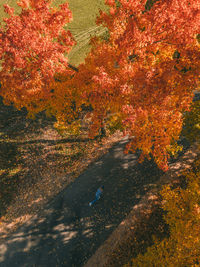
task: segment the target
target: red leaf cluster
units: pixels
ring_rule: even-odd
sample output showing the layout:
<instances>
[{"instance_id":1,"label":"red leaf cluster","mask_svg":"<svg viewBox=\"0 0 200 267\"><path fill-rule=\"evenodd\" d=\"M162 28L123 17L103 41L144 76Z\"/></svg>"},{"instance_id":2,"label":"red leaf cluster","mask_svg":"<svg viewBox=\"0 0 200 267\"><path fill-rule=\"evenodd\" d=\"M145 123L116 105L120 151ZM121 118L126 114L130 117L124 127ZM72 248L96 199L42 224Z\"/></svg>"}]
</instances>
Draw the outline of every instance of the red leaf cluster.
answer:
<instances>
[{"instance_id":1,"label":"red leaf cluster","mask_svg":"<svg viewBox=\"0 0 200 267\"><path fill-rule=\"evenodd\" d=\"M20 15L14 15L14 10L5 4L5 12L11 16L4 19L4 23L0 28L0 59L2 63L2 68L0 72L1 89L1 93L6 103L14 103L17 108L26 107L30 112L44 109L45 101L50 95L49 83L53 80L55 73L61 72L72 73L68 68L68 62L66 57L74 43L71 33L63 28L66 23L70 22L72 18L72 14L68 7L67 3L60 5L60 10L50 7L51 1L39 0L23 0L17 3L22 9Z\"/></svg>"},{"instance_id":2,"label":"red leaf cluster","mask_svg":"<svg viewBox=\"0 0 200 267\"><path fill-rule=\"evenodd\" d=\"M79 81L81 85L88 81L87 96L94 109L92 115L94 136L102 124L106 125L106 118L108 114L117 113L123 120L124 133L134 137L126 150L134 151L139 148L142 152L141 159L152 156L162 169L166 171L170 147L179 137L182 128L183 112L189 110L192 101L193 91L197 86L200 72L200 60L199 45L197 37L200 32L200 2L193 0L156 0L151 8L147 8L146 0L119 0L120 5L116 6L114 1L106 1L112 11L108 14L103 12L96 22L108 27L110 36L109 42L101 42L94 39L92 51L85 61L85 65L80 67Z\"/></svg>"}]
</instances>

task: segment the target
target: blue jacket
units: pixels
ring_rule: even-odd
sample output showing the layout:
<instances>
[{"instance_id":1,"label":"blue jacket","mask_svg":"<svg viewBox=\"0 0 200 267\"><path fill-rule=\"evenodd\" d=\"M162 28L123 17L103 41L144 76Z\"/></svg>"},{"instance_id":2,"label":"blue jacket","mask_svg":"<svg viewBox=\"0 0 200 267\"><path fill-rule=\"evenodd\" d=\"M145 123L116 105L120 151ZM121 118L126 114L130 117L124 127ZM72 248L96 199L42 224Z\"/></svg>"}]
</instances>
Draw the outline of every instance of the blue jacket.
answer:
<instances>
[{"instance_id":1,"label":"blue jacket","mask_svg":"<svg viewBox=\"0 0 200 267\"><path fill-rule=\"evenodd\" d=\"M100 197L102 193L102 191L99 187L96 192L96 198L100 198Z\"/></svg>"}]
</instances>

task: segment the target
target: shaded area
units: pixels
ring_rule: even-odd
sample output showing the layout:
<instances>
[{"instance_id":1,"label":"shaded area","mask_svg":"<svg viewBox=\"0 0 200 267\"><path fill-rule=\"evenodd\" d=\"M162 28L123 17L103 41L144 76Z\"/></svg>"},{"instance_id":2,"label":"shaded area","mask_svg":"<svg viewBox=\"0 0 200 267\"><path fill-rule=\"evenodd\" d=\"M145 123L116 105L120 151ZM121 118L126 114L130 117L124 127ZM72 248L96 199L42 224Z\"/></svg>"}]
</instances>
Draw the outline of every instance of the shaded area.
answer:
<instances>
[{"instance_id":1,"label":"shaded area","mask_svg":"<svg viewBox=\"0 0 200 267\"><path fill-rule=\"evenodd\" d=\"M112 255L107 263L107 266L112 267L119 267L123 266L128 263L132 266L130 261L139 254L145 253L148 247L154 244L153 237L161 240L169 235L169 228L163 218L164 213L160 206L156 205L155 206L150 216L146 216L148 217L134 228L128 238L123 241L125 242L120 243L116 249L112 253Z\"/></svg>"},{"instance_id":2,"label":"shaded area","mask_svg":"<svg viewBox=\"0 0 200 267\"><path fill-rule=\"evenodd\" d=\"M145 162L139 165L137 162L137 156L133 154L124 155L123 150L127 140L122 140L119 144L115 145L108 153L93 164L78 178L62 192L49 204L43 214L34 219L30 224L23 227L16 232L1 245L1 257L0 266L6 267L13 266L76 266L82 266L87 260L106 239L130 211L133 205L139 202L141 198L148 190L154 186L154 182L157 181L162 173L152 162ZM93 198L97 188L103 183L105 187L103 197L93 206L89 208L88 204Z\"/></svg>"},{"instance_id":3,"label":"shaded area","mask_svg":"<svg viewBox=\"0 0 200 267\"><path fill-rule=\"evenodd\" d=\"M4 215L7 207L23 185L25 186L34 183L34 177L40 173L40 170L36 169L37 162L42 159L37 156L43 153L45 148L40 140L37 140L36 146L33 146L32 139L36 136L44 135L45 128L52 127L55 120L54 118L46 118L45 113L38 114L35 120L27 119L27 113L24 109L20 111L11 106L5 106L0 97L0 217ZM44 167L44 159L39 166Z\"/></svg>"},{"instance_id":4,"label":"shaded area","mask_svg":"<svg viewBox=\"0 0 200 267\"><path fill-rule=\"evenodd\" d=\"M16 232L0 246L0 266L31 266L82 266L87 260L106 239L130 211L133 206L139 202L141 198L148 190L152 188L157 180L163 172L157 168L153 162L144 161L142 165L137 163L137 155L132 154L124 155L123 151L124 147L128 140L122 140L119 144L114 146L109 153L90 166L74 183L69 186L49 204L43 214L38 215L30 224L25 225ZM54 120L44 121L41 113L34 121L26 119L26 114L24 111L20 112L8 107L3 106L4 111L0 113L1 121L0 163L4 168L4 172L0 174L0 193L5 195L10 202L13 195L18 193L18 184L23 182L21 178L30 185L35 183L35 179L41 179L41 172L49 167L49 171L53 171L54 166L62 168L68 159L67 153L63 153L62 147L57 146L57 142L63 143L66 149L67 142L74 151L73 142L67 139L53 140L48 137L40 138L41 131L44 136L49 124L51 128ZM94 197L96 190L103 183L105 187L103 196L92 208L87 205ZM73 154L72 159L80 158L84 144L81 139L77 141L80 143L80 150ZM38 140L28 138L29 134L37 130ZM6 182L10 183L10 192L5 191L7 187ZM2 203L1 210L2 212L4 203ZM5 187L2 186L6 180ZM20 126L21 122L25 126ZM189 146L186 141L185 146ZM37 156L41 154L43 158ZM31 158L26 156L31 154ZM23 168L19 169L22 164Z\"/></svg>"},{"instance_id":5,"label":"shaded area","mask_svg":"<svg viewBox=\"0 0 200 267\"><path fill-rule=\"evenodd\" d=\"M65 173L69 170L73 163L83 157L85 146L91 143L88 138L62 138L53 127L56 118L47 118L44 112L37 114L35 120L29 119L27 117L27 113L23 108L20 112L11 106L5 106L0 97L0 218L6 214L7 208L19 192L23 190L25 191L42 179L47 177L48 173L54 175L59 171Z\"/></svg>"}]
</instances>

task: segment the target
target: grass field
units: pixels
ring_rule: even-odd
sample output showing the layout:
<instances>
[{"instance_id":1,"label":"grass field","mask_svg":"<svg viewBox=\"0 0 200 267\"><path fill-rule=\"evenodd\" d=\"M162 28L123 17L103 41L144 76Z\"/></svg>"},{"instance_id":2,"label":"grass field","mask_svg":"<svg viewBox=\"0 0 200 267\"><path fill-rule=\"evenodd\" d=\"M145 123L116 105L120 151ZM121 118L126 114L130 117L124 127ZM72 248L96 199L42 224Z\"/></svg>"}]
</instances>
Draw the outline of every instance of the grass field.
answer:
<instances>
[{"instance_id":1,"label":"grass field","mask_svg":"<svg viewBox=\"0 0 200 267\"><path fill-rule=\"evenodd\" d=\"M105 10L106 8L104 4L104 0L68 0L70 8L73 13L73 21L67 26L72 33L78 44L74 47L69 56L69 62L73 65L78 66L82 62L83 62L85 57L88 52L90 47L89 44L90 37L94 35L100 35L104 33L106 29L101 26L97 26L95 22L96 17L100 9ZM4 13L3 4L8 3L10 6L15 8L19 6L16 5L17 0L0 0L0 17L1 21L6 14ZM67 2L64 0L55 0L52 5L58 5Z\"/></svg>"},{"instance_id":2,"label":"grass field","mask_svg":"<svg viewBox=\"0 0 200 267\"><path fill-rule=\"evenodd\" d=\"M83 62L85 55L88 53L89 49L89 44L90 36L103 34L106 30L101 26L97 26L95 22L96 17L99 11L99 9L105 10L104 0L70 0L69 3L71 11L72 9L74 19L72 23L69 25L70 32L71 31L75 38L77 42L77 43L76 47L74 47L69 56L70 63L76 65L77 65L81 62Z\"/></svg>"}]
</instances>

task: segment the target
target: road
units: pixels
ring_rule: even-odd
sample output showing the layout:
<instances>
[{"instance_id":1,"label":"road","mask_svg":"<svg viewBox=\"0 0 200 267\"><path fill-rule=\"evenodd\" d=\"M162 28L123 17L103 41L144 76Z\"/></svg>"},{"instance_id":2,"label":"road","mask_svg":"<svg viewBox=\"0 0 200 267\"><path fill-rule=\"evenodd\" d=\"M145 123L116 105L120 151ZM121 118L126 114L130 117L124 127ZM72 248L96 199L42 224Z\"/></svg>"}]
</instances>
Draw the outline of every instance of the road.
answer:
<instances>
[{"instance_id":1,"label":"road","mask_svg":"<svg viewBox=\"0 0 200 267\"><path fill-rule=\"evenodd\" d=\"M134 153L125 155L123 152L127 139L125 138L110 149L108 153L89 166L87 170L76 179L73 183L68 186L52 201L46 206L42 213L14 233L0 245L0 267L59 267L63 266L68 267L81 267L105 240L126 216L134 205L138 203L144 194L149 190L162 174L152 162L137 163L137 157ZM104 192L102 198L91 207L87 204L94 198L96 190L100 185L104 185Z\"/></svg>"}]
</instances>

